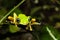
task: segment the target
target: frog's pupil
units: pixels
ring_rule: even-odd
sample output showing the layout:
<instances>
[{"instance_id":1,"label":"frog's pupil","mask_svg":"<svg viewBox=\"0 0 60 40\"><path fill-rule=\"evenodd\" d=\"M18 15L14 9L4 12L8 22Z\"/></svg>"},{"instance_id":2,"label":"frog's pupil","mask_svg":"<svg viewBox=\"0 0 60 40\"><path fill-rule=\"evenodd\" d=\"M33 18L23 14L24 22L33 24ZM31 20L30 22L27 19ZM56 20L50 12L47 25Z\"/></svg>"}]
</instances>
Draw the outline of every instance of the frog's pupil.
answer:
<instances>
[{"instance_id":1,"label":"frog's pupil","mask_svg":"<svg viewBox=\"0 0 60 40\"><path fill-rule=\"evenodd\" d=\"M27 20L31 21L32 18L31 17Z\"/></svg>"},{"instance_id":2,"label":"frog's pupil","mask_svg":"<svg viewBox=\"0 0 60 40\"><path fill-rule=\"evenodd\" d=\"M20 19L18 17L16 21L19 23L20 21Z\"/></svg>"}]
</instances>

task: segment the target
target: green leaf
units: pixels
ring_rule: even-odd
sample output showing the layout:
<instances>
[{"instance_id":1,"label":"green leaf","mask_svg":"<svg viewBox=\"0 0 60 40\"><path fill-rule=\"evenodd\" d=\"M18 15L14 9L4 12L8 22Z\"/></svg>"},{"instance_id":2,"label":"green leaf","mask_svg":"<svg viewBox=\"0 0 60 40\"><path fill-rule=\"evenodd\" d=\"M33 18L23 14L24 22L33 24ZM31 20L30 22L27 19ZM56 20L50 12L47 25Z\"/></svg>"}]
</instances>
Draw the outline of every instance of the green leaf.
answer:
<instances>
[{"instance_id":1,"label":"green leaf","mask_svg":"<svg viewBox=\"0 0 60 40\"><path fill-rule=\"evenodd\" d=\"M18 31L19 31L19 27L18 27L14 25L10 25L9 27L9 31L12 33L14 33Z\"/></svg>"},{"instance_id":2,"label":"green leaf","mask_svg":"<svg viewBox=\"0 0 60 40\"><path fill-rule=\"evenodd\" d=\"M40 5L39 7L32 8L31 11L31 15L32 15L36 12L41 9Z\"/></svg>"}]
</instances>

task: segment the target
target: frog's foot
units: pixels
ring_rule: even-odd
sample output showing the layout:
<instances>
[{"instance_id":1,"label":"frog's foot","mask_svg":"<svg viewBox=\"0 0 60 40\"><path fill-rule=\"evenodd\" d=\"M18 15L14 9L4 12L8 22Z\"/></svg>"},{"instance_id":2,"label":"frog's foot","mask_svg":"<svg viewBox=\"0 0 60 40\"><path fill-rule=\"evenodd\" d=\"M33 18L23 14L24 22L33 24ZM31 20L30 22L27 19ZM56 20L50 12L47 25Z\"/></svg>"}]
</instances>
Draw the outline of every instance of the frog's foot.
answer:
<instances>
[{"instance_id":1,"label":"frog's foot","mask_svg":"<svg viewBox=\"0 0 60 40\"><path fill-rule=\"evenodd\" d=\"M28 30L28 27L26 27L26 30Z\"/></svg>"},{"instance_id":2,"label":"frog's foot","mask_svg":"<svg viewBox=\"0 0 60 40\"><path fill-rule=\"evenodd\" d=\"M31 26L30 27L30 31L32 31L33 30Z\"/></svg>"}]
</instances>

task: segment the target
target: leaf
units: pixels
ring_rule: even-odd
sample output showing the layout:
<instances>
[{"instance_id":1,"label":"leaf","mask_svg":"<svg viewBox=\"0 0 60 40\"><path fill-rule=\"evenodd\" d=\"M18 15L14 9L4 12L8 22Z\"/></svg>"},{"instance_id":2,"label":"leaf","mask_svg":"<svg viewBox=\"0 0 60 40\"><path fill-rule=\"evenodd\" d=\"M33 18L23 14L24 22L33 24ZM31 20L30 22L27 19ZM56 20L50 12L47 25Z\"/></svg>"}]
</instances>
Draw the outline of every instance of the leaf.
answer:
<instances>
[{"instance_id":1,"label":"leaf","mask_svg":"<svg viewBox=\"0 0 60 40\"><path fill-rule=\"evenodd\" d=\"M52 33L51 31L47 26L46 28L49 34L54 40L58 40Z\"/></svg>"},{"instance_id":2,"label":"leaf","mask_svg":"<svg viewBox=\"0 0 60 40\"><path fill-rule=\"evenodd\" d=\"M32 15L36 12L41 9L40 5L39 7L32 8L31 11L31 15Z\"/></svg>"},{"instance_id":3,"label":"leaf","mask_svg":"<svg viewBox=\"0 0 60 40\"><path fill-rule=\"evenodd\" d=\"M52 26L49 26L49 25L45 27L48 27L49 30L46 31L49 31L50 29L51 33L49 33L52 38L51 32L53 34L55 38L59 40L60 38L59 39L60 35L59 32L56 30L58 29L56 29ZM46 29L47 29L48 28L46 28Z\"/></svg>"},{"instance_id":4,"label":"leaf","mask_svg":"<svg viewBox=\"0 0 60 40\"><path fill-rule=\"evenodd\" d=\"M19 31L19 27L18 27L14 25L10 25L9 27L9 31L12 33L14 33L18 31Z\"/></svg>"}]
</instances>

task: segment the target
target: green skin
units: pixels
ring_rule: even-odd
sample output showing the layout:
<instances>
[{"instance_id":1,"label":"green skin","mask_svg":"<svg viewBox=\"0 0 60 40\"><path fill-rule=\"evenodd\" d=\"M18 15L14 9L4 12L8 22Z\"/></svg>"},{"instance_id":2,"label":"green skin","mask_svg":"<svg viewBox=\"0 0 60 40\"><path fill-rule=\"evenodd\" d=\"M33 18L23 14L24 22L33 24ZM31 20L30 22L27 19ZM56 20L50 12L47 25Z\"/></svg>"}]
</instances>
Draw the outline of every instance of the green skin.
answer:
<instances>
[{"instance_id":1,"label":"green skin","mask_svg":"<svg viewBox=\"0 0 60 40\"><path fill-rule=\"evenodd\" d=\"M30 24L31 24L29 20L30 16L27 16L23 14L19 14L18 17L20 21L19 24L26 25L29 23L28 27L26 27L26 29L27 31L29 26L30 30L31 32L32 30L32 28Z\"/></svg>"},{"instance_id":2,"label":"green skin","mask_svg":"<svg viewBox=\"0 0 60 40\"><path fill-rule=\"evenodd\" d=\"M19 14L18 17L20 20L19 24L26 25L30 22L29 21L30 16L26 16L25 14Z\"/></svg>"},{"instance_id":3,"label":"green skin","mask_svg":"<svg viewBox=\"0 0 60 40\"><path fill-rule=\"evenodd\" d=\"M19 14L18 17L20 21L19 24L26 25L30 22L29 21L30 16L26 16L25 14ZM11 33L15 33L15 32L19 31L19 27L18 27L11 25L10 27L10 31Z\"/></svg>"}]
</instances>

